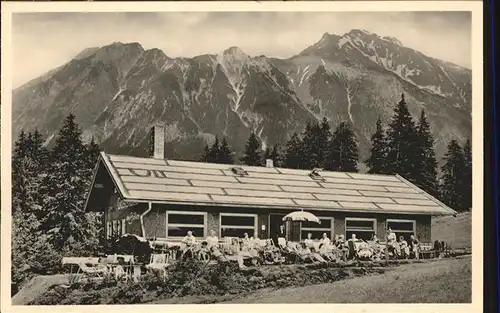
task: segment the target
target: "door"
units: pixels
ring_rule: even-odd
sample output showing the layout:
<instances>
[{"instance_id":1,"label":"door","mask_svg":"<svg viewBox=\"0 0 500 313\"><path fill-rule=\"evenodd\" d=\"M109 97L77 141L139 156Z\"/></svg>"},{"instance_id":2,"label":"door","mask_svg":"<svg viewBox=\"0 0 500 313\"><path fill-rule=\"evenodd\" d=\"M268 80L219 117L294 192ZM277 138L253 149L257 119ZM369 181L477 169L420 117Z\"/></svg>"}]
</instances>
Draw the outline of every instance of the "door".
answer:
<instances>
[{"instance_id":1,"label":"door","mask_svg":"<svg viewBox=\"0 0 500 313\"><path fill-rule=\"evenodd\" d=\"M277 246L277 238L280 237L285 237L285 222L282 221L282 218L286 215L284 214L270 214L269 217L269 236L274 242Z\"/></svg>"}]
</instances>

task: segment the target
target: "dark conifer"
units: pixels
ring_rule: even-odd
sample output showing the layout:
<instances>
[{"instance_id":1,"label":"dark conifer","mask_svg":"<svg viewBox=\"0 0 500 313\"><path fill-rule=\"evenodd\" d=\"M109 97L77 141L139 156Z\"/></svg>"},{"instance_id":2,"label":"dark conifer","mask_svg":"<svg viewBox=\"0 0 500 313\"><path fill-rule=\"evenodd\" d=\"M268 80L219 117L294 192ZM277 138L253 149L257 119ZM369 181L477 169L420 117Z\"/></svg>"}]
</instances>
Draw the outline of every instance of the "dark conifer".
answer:
<instances>
[{"instance_id":1,"label":"dark conifer","mask_svg":"<svg viewBox=\"0 0 500 313\"><path fill-rule=\"evenodd\" d=\"M217 163L228 164L233 164L234 162L233 153L225 137L224 137L221 144L218 155Z\"/></svg>"},{"instance_id":2,"label":"dark conifer","mask_svg":"<svg viewBox=\"0 0 500 313\"><path fill-rule=\"evenodd\" d=\"M325 168L328 170L347 172L358 172L358 145L356 137L350 125L345 122L341 122L333 134L329 147L329 153Z\"/></svg>"},{"instance_id":3,"label":"dark conifer","mask_svg":"<svg viewBox=\"0 0 500 313\"><path fill-rule=\"evenodd\" d=\"M415 156L418 152L418 140L416 126L406 104L403 93L401 100L395 108L393 116L388 128L387 136L389 147L387 158L387 163L386 172L390 174L398 174L412 182L415 183L418 176L417 172L419 171L415 158Z\"/></svg>"},{"instance_id":4,"label":"dark conifer","mask_svg":"<svg viewBox=\"0 0 500 313\"><path fill-rule=\"evenodd\" d=\"M299 169L301 165L301 156L302 144L299 135L295 132L287 142L286 144L286 148L284 160L284 166L287 168Z\"/></svg>"},{"instance_id":5,"label":"dark conifer","mask_svg":"<svg viewBox=\"0 0 500 313\"><path fill-rule=\"evenodd\" d=\"M453 140L449 143L447 152L444 159L445 163L442 167L442 172L441 197L442 201L448 205L453 209L460 211L464 209L464 199L463 188L464 184L463 180L464 178L463 173L465 166L465 160L462 148L461 148L456 140Z\"/></svg>"},{"instance_id":6,"label":"dark conifer","mask_svg":"<svg viewBox=\"0 0 500 313\"><path fill-rule=\"evenodd\" d=\"M437 179L437 162L434 149L434 140L424 111L423 109L417 126L417 137L416 146L417 153L415 156L415 164L417 167L415 184L430 194L436 197L439 195L439 189Z\"/></svg>"},{"instance_id":7,"label":"dark conifer","mask_svg":"<svg viewBox=\"0 0 500 313\"><path fill-rule=\"evenodd\" d=\"M252 132L245 146L244 155L240 160L245 164L251 166L257 166L261 164L261 157L260 144L255 133Z\"/></svg>"},{"instance_id":8,"label":"dark conifer","mask_svg":"<svg viewBox=\"0 0 500 313\"><path fill-rule=\"evenodd\" d=\"M367 173L374 174L386 174L386 168L388 148L388 144L385 132L382 126L382 122L379 117L376 124L376 129L375 133L371 136L371 144L370 157L365 161L369 169Z\"/></svg>"}]
</instances>

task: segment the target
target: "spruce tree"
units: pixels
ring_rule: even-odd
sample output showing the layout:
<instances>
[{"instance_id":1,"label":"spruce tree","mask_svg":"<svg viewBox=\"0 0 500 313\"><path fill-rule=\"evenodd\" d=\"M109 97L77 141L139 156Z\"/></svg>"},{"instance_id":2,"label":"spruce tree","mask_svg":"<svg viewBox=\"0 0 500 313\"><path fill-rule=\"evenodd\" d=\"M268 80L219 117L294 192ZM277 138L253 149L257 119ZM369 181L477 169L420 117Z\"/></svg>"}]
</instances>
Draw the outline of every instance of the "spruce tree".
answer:
<instances>
[{"instance_id":1,"label":"spruce tree","mask_svg":"<svg viewBox=\"0 0 500 313\"><path fill-rule=\"evenodd\" d=\"M463 173L465 166L465 160L462 148L460 146L456 140L453 140L449 143L447 152L444 157L445 163L442 168L441 200L452 208L458 211L462 211L464 209L463 178L464 180Z\"/></svg>"},{"instance_id":2,"label":"spruce tree","mask_svg":"<svg viewBox=\"0 0 500 313\"><path fill-rule=\"evenodd\" d=\"M276 167L278 167L282 166L282 162L283 162L281 154L279 145L277 144L276 143L273 147L272 151L271 149L270 157L273 161L273 165Z\"/></svg>"},{"instance_id":3,"label":"spruce tree","mask_svg":"<svg viewBox=\"0 0 500 313\"><path fill-rule=\"evenodd\" d=\"M28 210L39 216L42 213L33 211L40 208L41 195L39 191L42 179L46 172L47 157L48 151L43 145L43 138L38 131L26 134L23 130L15 144L15 148L13 152L12 163L12 197L13 211L17 210L21 210L25 212Z\"/></svg>"},{"instance_id":4,"label":"spruce tree","mask_svg":"<svg viewBox=\"0 0 500 313\"><path fill-rule=\"evenodd\" d=\"M301 168L301 154L302 144L299 135L295 132L287 142L286 145L286 150L284 160L284 166L287 168L297 169Z\"/></svg>"},{"instance_id":5,"label":"spruce tree","mask_svg":"<svg viewBox=\"0 0 500 313\"><path fill-rule=\"evenodd\" d=\"M100 152L100 148L98 144L95 140L93 136L92 135L91 141L87 144L86 155L87 160L88 164L87 168L91 169L93 170L99 158Z\"/></svg>"},{"instance_id":6,"label":"spruce tree","mask_svg":"<svg viewBox=\"0 0 500 313\"><path fill-rule=\"evenodd\" d=\"M244 155L240 160L245 164L251 166L259 166L261 162L260 148L260 144L255 133L252 132L245 146Z\"/></svg>"},{"instance_id":7,"label":"spruce tree","mask_svg":"<svg viewBox=\"0 0 500 313\"><path fill-rule=\"evenodd\" d=\"M388 151L388 145L386 136L385 132L383 128L381 119L379 118L376 123L376 129L375 133L371 136L371 144L370 157L365 161L369 169L367 173L374 174L385 174L386 172L387 155Z\"/></svg>"},{"instance_id":8,"label":"spruce tree","mask_svg":"<svg viewBox=\"0 0 500 313\"><path fill-rule=\"evenodd\" d=\"M471 144L470 140L467 140L463 148L464 162L463 178L462 193L464 195L463 204L463 209L466 210L472 207L472 153Z\"/></svg>"},{"instance_id":9,"label":"spruce tree","mask_svg":"<svg viewBox=\"0 0 500 313\"><path fill-rule=\"evenodd\" d=\"M333 134L331 141L330 140L329 152L325 168L329 170L345 172L358 172L358 145L356 137L350 125L345 122L341 122L338 126Z\"/></svg>"},{"instance_id":10,"label":"spruce tree","mask_svg":"<svg viewBox=\"0 0 500 313\"><path fill-rule=\"evenodd\" d=\"M209 157L210 149L208 145L209 144L205 144L204 149L204 151L200 159L201 162L209 162Z\"/></svg>"},{"instance_id":11,"label":"spruce tree","mask_svg":"<svg viewBox=\"0 0 500 313\"><path fill-rule=\"evenodd\" d=\"M301 161L301 167L303 168L310 169L320 167L322 167L324 159L325 143L320 141L324 141L322 135L322 129L318 122L309 122L306 124L302 138Z\"/></svg>"},{"instance_id":12,"label":"spruce tree","mask_svg":"<svg viewBox=\"0 0 500 313\"><path fill-rule=\"evenodd\" d=\"M332 135L331 130L331 128L326 117L324 117L321 124L321 128L318 140L318 167L324 167L328 156L328 148L330 140Z\"/></svg>"},{"instance_id":13,"label":"spruce tree","mask_svg":"<svg viewBox=\"0 0 500 313\"><path fill-rule=\"evenodd\" d=\"M233 153L225 137L224 137L221 144L218 155L217 163L228 164L234 164Z\"/></svg>"},{"instance_id":14,"label":"spruce tree","mask_svg":"<svg viewBox=\"0 0 500 313\"><path fill-rule=\"evenodd\" d=\"M415 184L419 187L437 198L439 189L437 179L437 162L434 149L434 140L424 111L423 109L417 126L417 138L416 145L417 153L415 156L415 164L417 167L418 171L416 171Z\"/></svg>"},{"instance_id":15,"label":"spruce tree","mask_svg":"<svg viewBox=\"0 0 500 313\"><path fill-rule=\"evenodd\" d=\"M416 127L408 108L404 98L404 94L402 94L401 100L395 108L394 113L387 132L388 144L387 165L386 170L388 174L399 174L410 181L415 183L418 176L417 172L420 170L415 161L415 156L418 151L418 144Z\"/></svg>"},{"instance_id":16,"label":"spruce tree","mask_svg":"<svg viewBox=\"0 0 500 313\"><path fill-rule=\"evenodd\" d=\"M52 153L52 159L48 173L43 182L43 190L46 196L43 205L47 213L43 220L43 229L48 232L52 244L58 249L73 247L82 242L89 236L88 229L88 222L84 210L84 206L88 183L88 167L87 150L81 139L82 132L75 121L75 116L70 114L65 120L57 136L56 143Z\"/></svg>"},{"instance_id":17,"label":"spruce tree","mask_svg":"<svg viewBox=\"0 0 500 313\"><path fill-rule=\"evenodd\" d=\"M209 150L208 157L208 162L211 163L217 163L218 157L219 159L220 149L220 144L219 139L216 135L214 142Z\"/></svg>"},{"instance_id":18,"label":"spruce tree","mask_svg":"<svg viewBox=\"0 0 500 313\"><path fill-rule=\"evenodd\" d=\"M27 147L27 138L23 129L20 133L14 144L14 150L12 156L12 212L19 210L25 210L27 203L28 199L28 195L26 193L26 184L25 182L28 178L28 173L26 173L26 167Z\"/></svg>"}]
</instances>

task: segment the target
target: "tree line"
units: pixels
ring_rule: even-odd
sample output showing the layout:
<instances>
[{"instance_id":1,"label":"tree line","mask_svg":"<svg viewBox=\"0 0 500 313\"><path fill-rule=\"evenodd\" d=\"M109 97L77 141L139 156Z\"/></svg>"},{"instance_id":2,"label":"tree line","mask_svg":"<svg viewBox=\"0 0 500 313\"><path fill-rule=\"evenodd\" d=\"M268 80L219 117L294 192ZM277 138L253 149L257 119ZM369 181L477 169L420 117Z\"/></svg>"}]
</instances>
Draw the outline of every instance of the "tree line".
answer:
<instances>
[{"instance_id":1,"label":"tree line","mask_svg":"<svg viewBox=\"0 0 500 313\"><path fill-rule=\"evenodd\" d=\"M443 166L439 169L434 149L435 143L425 111L423 109L417 121L410 115L404 94L394 108L394 113L387 126L384 126L380 118L377 120L375 133L371 137L370 156L364 162L368 168L368 173L373 174L399 175L460 212L470 209L472 205L472 172L471 145L468 139L462 148L457 140L451 140L447 148ZM358 172L359 159L358 142L351 123L341 121L334 131L325 117L321 122L308 122L301 133L293 133L284 146L275 145L262 150L261 143L255 133L251 133L239 162L251 166L265 166L267 159L273 159L274 166L298 169L308 169L321 168L327 170L346 172ZM224 136L221 143L217 137L212 145L206 145L201 161L205 162L235 164L235 155Z\"/></svg>"},{"instance_id":2,"label":"tree line","mask_svg":"<svg viewBox=\"0 0 500 313\"><path fill-rule=\"evenodd\" d=\"M44 147L45 140L39 131L29 132L22 131L14 144L12 160L12 212L13 216L12 233L12 292L15 293L20 286L34 274L51 274L60 269L61 256L82 256L95 255L103 245L103 231L99 214L85 214L84 209L87 193L90 187L93 171L99 155L99 147L93 138L89 143L82 142L82 132L76 123L74 115L70 114L65 120L55 140L55 145L51 150Z\"/></svg>"}]
</instances>

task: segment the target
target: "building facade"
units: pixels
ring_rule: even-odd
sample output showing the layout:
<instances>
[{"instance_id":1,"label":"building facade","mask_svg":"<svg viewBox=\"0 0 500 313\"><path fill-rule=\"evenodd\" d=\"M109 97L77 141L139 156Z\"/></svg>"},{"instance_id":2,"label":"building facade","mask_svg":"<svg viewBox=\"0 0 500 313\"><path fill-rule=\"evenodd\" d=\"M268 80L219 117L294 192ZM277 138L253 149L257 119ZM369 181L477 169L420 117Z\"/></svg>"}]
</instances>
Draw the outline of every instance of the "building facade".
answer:
<instances>
[{"instance_id":1,"label":"building facade","mask_svg":"<svg viewBox=\"0 0 500 313\"><path fill-rule=\"evenodd\" d=\"M452 215L456 212L400 176L379 175L325 171L275 168L269 160L264 167L259 167L167 160L163 158L163 128L155 127L152 133L152 152L150 158L111 155L102 153L95 170L93 182L87 201L86 210L103 212L107 236L128 233L159 240L178 241L191 230L197 238L206 237L210 230L214 230L219 237L242 237L244 233L261 238L276 238L284 227L289 240L301 240L310 232L316 239L325 233L331 238L339 234L348 238L354 233L358 238L369 239L375 234L383 241L387 230L391 228L399 236L409 237L412 233L423 242L431 242L431 216L436 215ZM300 210L311 212L320 218L321 223L285 223L281 220L286 214Z\"/></svg>"}]
</instances>

